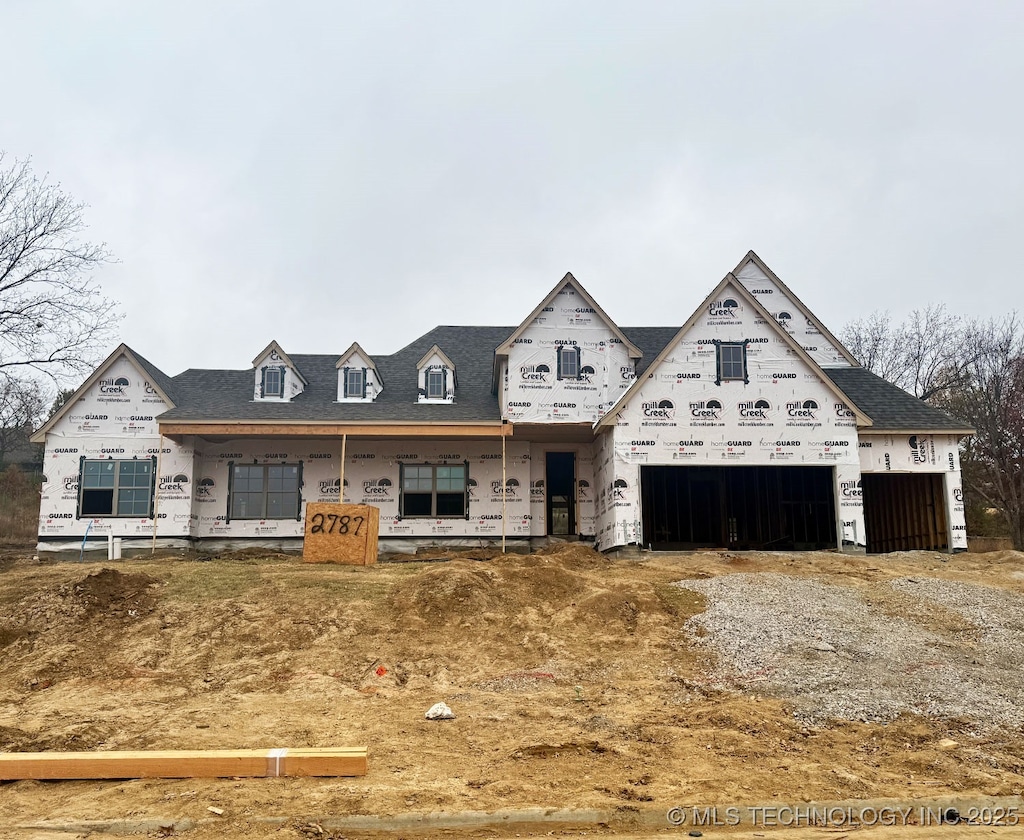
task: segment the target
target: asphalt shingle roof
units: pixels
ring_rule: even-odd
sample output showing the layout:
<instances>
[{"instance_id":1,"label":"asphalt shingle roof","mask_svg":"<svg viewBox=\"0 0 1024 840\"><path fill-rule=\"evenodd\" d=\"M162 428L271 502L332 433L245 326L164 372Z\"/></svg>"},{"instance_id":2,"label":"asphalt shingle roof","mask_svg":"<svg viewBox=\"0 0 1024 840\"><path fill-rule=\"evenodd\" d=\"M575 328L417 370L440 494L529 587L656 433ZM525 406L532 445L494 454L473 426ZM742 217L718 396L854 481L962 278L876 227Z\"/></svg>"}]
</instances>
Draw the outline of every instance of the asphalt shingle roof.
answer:
<instances>
[{"instance_id":1,"label":"asphalt shingle roof","mask_svg":"<svg viewBox=\"0 0 1024 840\"><path fill-rule=\"evenodd\" d=\"M160 416L162 421L313 421L336 422L386 421L436 422L499 421L500 413L497 396L491 392L494 350L517 329L511 326L438 326L391 355L372 357L385 386L373 403L337 403L337 355L289 354L292 361L309 383L303 392L288 403L253 401L254 370L189 370L170 378L144 359L137 357L152 377L176 403L176 407ZM862 368L828 368L824 373L873 421L875 430L957 431L967 426ZM457 387L454 404L417 404L417 363L435 343L456 365ZM680 327L628 327L621 330L644 354L636 370L641 375L678 331Z\"/></svg>"},{"instance_id":2,"label":"asphalt shingle roof","mask_svg":"<svg viewBox=\"0 0 1024 840\"><path fill-rule=\"evenodd\" d=\"M825 373L873 422L872 431L903 431L908 430L934 432L962 431L970 426L929 405L864 368L826 368Z\"/></svg>"}]
</instances>

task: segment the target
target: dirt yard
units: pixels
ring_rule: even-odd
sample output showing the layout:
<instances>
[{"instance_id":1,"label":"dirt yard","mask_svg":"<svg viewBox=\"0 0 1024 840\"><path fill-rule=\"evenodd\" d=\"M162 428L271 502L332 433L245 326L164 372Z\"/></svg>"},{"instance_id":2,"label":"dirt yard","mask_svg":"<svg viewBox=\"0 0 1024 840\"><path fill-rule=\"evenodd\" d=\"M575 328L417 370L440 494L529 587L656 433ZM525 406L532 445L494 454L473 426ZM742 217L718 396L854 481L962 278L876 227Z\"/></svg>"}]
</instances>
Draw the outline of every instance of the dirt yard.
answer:
<instances>
[{"instance_id":1,"label":"dirt yard","mask_svg":"<svg viewBox=\"0 0 1024 840\"><path fill-rule=\"evenodd\" d=\"M592 808L622 816L588 834L623 834L638 830L634 815L678 807L892 798L907 803L985 796L1019 797L1024 786L1021 656L1024 553L1004 552L953 557L922 552L864 558L832 554L704 553L609 560L579 545L528 556L481 554L363 567L306 565L297 558L248 552L206 559L172 557L104 563L41 563L17 554L0 559L0 751L251 748L367 746L370 774L360 778L0 782L0 832L6 837L56 837L30 825L47 821L140 820L192 821L196 828L151 832L194 838L336 838L366 835L327 828L330 817L543 808ZM426 721L423 713L441 700L458 716L451 722ZM833 828L824 833L788 832L784 836L843 836Z\"/></svg>"}]
</instances>

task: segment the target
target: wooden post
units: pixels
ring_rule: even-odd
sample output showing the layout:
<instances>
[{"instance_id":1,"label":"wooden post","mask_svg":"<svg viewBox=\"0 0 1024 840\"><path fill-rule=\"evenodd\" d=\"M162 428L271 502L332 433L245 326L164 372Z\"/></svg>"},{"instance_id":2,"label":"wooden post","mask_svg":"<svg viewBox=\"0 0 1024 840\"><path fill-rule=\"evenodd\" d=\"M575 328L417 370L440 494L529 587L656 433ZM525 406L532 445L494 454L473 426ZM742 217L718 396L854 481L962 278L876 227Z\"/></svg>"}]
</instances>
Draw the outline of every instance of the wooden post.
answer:
<instances>
[{"instance_id":1,"label":"wooden post","mask_svg":"<svg viewBox=\"0 0 1024 840\"><path fill-rule=\"evenodd\" d=\"M342 437L340 474L339 477L339 503L344 503L345 469L347 434L343 432Z\"/></svg>"},{"instance_id":2,"label":"wooden post","mask_svg":"<svg viewBox=\"0 0 1024 840\"><path fill-rule=\"evenodd\" d=\"M156 548L159 510L159 492L160 476L162 461L164 436L161 432L159 442L156 465L156 474L154 477L153 532L151 550L151 555L155 554Z\"/></svg>"},{"instance_id":3,"label":"wooden post","mask_svg":"<svg viewBox=\"0 0 1024 840\"><path fill-rule=\"evenodd\" d=\"M501 437L502 447L502 554L506 554L506 525L507 509L506 462L506 449L505 436L503 433Z\"/></svg>"}]
</instances>

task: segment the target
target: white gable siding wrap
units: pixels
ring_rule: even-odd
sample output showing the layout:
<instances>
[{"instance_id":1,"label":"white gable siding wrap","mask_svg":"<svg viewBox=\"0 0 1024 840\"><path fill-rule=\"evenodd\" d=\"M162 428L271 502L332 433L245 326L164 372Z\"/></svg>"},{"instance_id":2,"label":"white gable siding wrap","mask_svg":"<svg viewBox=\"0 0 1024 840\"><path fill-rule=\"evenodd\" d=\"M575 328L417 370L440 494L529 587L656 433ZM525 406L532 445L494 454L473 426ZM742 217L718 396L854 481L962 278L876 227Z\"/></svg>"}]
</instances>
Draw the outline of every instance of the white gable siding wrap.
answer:
<instances>
[{"instance_id":1,"label":"white gable siding wrap","mask_svg":"<svg viewBox=\"0 0 1024 840\"><path fill-rule=\"evenodd\" d=\"M623 344L611 328L568 283L514 341L509 353L508 364L503 370L502 409L504 417L521 422L593 422L601 417L634 379L634 366ZM571 376L560 370L559 353L563 350L577 354L579 376Z\"/></svg>"},{"instance_id":2,"label":"white gable siding wrap","mask_svg":"<svg viewBox=\"0 0 1024 840\"><path fill-rule=\"evenodd\" d=\"M846 366L850 364L837 346L833 344L814 324L807 309L798 301L793 300L753 262L748 262L736 275L737 279L750 291L771 315L801 346L821 367Z\"/></svg>"},{"instance_id":3,"label":"white gable siding wrap","mask_svg":"<svg viewBox=\"0 0 1024 840\"><path fill-rule=\"evenodd\" d=\"M82 518L78 516L81 459L121 461L135 459L147 459L158 465L156 511L161 536L186 537L191 534L191 503L192 453L190 447L173 445L165 441L162 454L157 417L168 407L146 376L125 357L115 360L92 387L71 405L47 433L41 492L39 534L51 537L82 538L87 534L126 537L152 535L154 522L149 516L130 518L108 517Z\"/></svg>"}]
</instances>

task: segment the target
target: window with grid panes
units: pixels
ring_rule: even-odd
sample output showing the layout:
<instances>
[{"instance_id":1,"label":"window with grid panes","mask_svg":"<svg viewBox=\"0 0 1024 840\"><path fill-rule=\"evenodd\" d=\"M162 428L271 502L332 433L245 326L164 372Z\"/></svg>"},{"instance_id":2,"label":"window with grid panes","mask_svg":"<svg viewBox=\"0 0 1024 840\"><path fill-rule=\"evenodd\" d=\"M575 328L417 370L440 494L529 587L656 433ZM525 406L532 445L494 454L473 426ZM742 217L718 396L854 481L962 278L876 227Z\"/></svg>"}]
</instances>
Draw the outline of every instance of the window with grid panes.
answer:
<instances>
[{"instance_id":1,"label":"window with grid panes","mask_svg":"<svg viewBox=\"0 0 1024 840\"><path fill-rule=\"evenodd\" d=\"M293 519L298 517L301 504L301 464L234 464L231 468L231 482L229 496L229 515L231 519Z\"/></svg>"},{"instance_id":2,"label":"window with grid panes","mask_svg":"<svg viewBox=\"0 0 1024 840\"><path fill-rule=\"evenodd\" d=\"M155 472L154 459L128 460L82 460L79 478L79 517L94 517L111 516L137 518L148 518L152 511Z\"/></svg>"},{"instance_id":3,"label":"window with grid panes","mask_svg":"<svg viewBox=\"0 0 1024 840\"><path fill-rule=\"evenodd\" d=\"M400 512L403 517L465 517L468 508L467 493L467 468L466 464L446 465L403 465L401 469L401 489Z\"/></svg>"}]
</instances>

